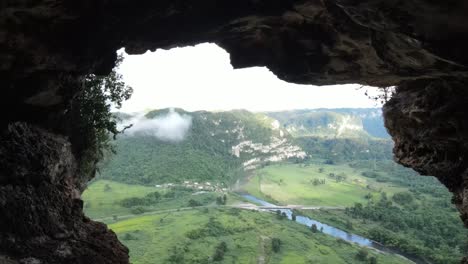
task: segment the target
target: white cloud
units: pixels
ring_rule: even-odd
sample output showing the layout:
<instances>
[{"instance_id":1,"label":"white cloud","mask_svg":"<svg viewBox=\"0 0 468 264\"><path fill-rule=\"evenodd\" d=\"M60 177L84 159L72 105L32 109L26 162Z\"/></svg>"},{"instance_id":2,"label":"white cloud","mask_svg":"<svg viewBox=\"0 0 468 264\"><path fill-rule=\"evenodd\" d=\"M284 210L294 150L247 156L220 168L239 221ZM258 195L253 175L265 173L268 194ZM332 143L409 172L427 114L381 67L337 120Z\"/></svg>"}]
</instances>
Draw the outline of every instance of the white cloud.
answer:
<instances>
[{"instance_id":1,"label":"white cloud","mask_svg":"<svg viewBox=\"0 0 468 264\"><path fill-rule=\"evenodd\" d=\"M186 114L181 115L172 109L170 109L168 113L157 116L151 119L149 119L143 116L139 115L126 121L119 126L122 127L132 124L131 128L125 130L124 135L132 136L137 135L145 135L154 136L163 141L178 142L183 141L191 126L192 122L192 117Z\"/></svg>"},{"instance_id":2,"label":"white cloud","mask_svg":"<svg viewBox=\"0 0 468 264\"><path fill-rule=\"evenodd\" d=\"M336 85L330 86L296 85L279 80L274 74L264 67L257 67L234 70L230 64L229 54L216 45L205 43L194 47L178 48L167 50L159 50L141 55L126 55L120 71L123 75L126 82L134 88L134 93L131 99L123 104L122 111L128 112L173 107L179 107L190 111L201 110L218 110L245 109L253 111L264 111L306 108L370 107L376 107L375 103L364 95L365 90L356 90L360 85Z\"/></svg>"}]
</instances>

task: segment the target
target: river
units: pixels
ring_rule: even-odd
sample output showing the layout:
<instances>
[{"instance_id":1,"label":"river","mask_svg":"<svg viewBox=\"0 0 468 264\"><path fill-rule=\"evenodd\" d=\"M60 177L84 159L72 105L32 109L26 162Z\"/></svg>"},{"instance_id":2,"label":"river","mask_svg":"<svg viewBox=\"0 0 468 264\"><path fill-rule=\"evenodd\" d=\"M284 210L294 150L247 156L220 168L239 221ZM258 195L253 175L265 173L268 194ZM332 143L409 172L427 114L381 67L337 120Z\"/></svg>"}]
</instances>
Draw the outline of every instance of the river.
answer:
<instances>
[{"instance_id":1,"label":"river","mask_svg":"<svg viewBox=\"0 0 468 264\"><path fill-rule=\"evenodd\" d=\"M379 243L358 235L350 233L326 224L320 222L305 216L296 215L296 222L309 227L314 224L317 226L318 230L322 230L323 233L330 235L334 237L342 239L349 242L355 243L359 245L375 249L384 252L399 255L404 258L419 264L427 264L428 262L413 256L410 256L397 250L388 248ZM242 194L242 197L254 203L262 205L262 206L275 207L276 205L267 202L249 194ZM289 209L267 209L270 211L276 211L278 210L285 213L290 221L292 217L293 212Z\"/></svg>"}]
</instances>

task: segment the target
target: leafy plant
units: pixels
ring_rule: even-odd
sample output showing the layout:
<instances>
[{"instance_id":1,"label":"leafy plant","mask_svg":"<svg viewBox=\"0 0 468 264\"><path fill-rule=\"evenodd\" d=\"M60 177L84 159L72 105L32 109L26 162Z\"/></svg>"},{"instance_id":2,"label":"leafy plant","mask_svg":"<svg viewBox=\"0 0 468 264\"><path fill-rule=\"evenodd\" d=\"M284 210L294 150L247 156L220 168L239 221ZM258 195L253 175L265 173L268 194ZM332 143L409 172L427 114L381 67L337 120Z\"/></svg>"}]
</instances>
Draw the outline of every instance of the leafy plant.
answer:
<instances>
[{"instance_id":1,"label":"leafy plant","mask_svg":"<svg viewBox=\"0 0 468 264\"><path fill-rule=\"evenodd\" d=\"M117 128L118 119L111 111L113 107L119 109L124 101L129 99L134 90L123 81L123 76L116 72L123 60L123 56L119 54L114 69L106 76L99 76L94 74L90 74L84 77L82 81L83 90L73 99L71 107L71 114L74 121L74 125L72 133L72 139L74 143L75 149L78 154L81 172L86 175L94 176L97 163L104 158L105 153L114 151L111 142L111 137L115 139L116 135L124 131Z\"/></svg>"}]
</instances>

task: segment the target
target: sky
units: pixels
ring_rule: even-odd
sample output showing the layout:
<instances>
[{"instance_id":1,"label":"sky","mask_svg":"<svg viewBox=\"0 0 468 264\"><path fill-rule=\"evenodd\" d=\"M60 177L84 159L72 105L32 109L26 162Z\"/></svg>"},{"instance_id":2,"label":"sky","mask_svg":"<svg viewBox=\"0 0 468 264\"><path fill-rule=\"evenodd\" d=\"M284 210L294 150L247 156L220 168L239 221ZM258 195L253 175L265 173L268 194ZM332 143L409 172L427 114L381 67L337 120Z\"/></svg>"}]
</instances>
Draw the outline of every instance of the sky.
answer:
<instances>
[{"instance_id":1,"label":"sky","mask_svg":"<svg viewBox=\"0 0 468 264\"><path fill-rule=\"evenodd\" d=\"M278 79L274 74L265 67L257 67L242 69L233 69L230 63L229 55L226 51L214 44L206 43L191 47L177 48L166 50L158 50L140 55L126 55L119 71L124 76L124 81L134 89L133 97L124 103L121 112L137 112L163 108L177 107L190 111L204 110L215 111L238 109L244 109L252 111L270 111L321 108L358 108L377 107L376 103L364 94L365 90L360 88L358 84L326 86L300 85L288 83Z\"/></svg>"}]
</instances>

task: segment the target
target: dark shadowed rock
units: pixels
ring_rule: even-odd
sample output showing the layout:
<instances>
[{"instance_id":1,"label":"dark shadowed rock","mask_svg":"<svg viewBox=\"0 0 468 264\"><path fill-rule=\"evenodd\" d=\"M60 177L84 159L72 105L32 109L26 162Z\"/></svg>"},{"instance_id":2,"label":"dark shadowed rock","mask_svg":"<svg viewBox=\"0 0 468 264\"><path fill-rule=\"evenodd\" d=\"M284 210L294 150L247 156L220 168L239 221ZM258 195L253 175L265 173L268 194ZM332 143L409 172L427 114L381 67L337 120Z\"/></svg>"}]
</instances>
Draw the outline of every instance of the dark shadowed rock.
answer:
<instances>
[{"instance_id":1,"label":"dark shadowed rock","mask_svg":"<svg viewBox=\"0 0 468 264\"><path fill-rule=\"evenodd\" d=\"M424 175L432 175L437 177L454 195L453 201L461 213L462 219L468 228L468 158L468 88L468 79L448 78L435 80L421 80L405 83L399 86L396 94L383 108L386 125L395 142L394 153L396 161L419 172Z\"/></svg>"},{"instance_id":2,"label":"dark shadowed rock","mask_svg":"<svg viewBox=\"0 0 468 264\"><path fill-rule=\"evenodd\" d=\"M80 194L75 184L76 163L71 151L70 143L64 137L49 133L44 130L22 123L16 123L10 125L0 138L0 159L2 163L0 170L0 249L21 263L127 263L128 259L128 249L117 241L116 235L103 224L92 221L83 215Z\"/></svg>"}]
</instances>

